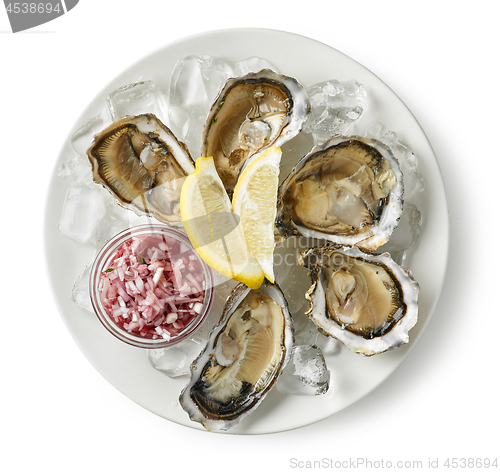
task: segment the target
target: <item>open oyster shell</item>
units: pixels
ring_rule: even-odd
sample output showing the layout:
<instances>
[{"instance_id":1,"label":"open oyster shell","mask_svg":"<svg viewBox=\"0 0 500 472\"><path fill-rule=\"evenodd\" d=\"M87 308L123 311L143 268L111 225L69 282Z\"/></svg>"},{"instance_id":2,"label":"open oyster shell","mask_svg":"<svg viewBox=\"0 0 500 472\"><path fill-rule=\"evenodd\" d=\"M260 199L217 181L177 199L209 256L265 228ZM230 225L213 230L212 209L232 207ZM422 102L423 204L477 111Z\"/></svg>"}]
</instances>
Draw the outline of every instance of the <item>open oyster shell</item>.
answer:
<instances>
[{"instance_id":1,"label":"open oyster shell","mask_svg":"<svg viewBox=\"0 0 500 472\"><path fill-rule=\"evenodd\" d=\"M275 234L278 238L298 235L329 240L336 243L353 245L372 250L386 243L397 224L402 212L403 179L398 163L389 148L379 140L357 137L336 137L315 148L301 159L279 188L275 229Z\"/></svg>"},{"instance_id":2,"label":"open oyster shell","mask_svg":"<svg viewBox=\"0 0 500 472\"><path fill-rule=\"evenodd\" d=\"M252 290L240 283L232 292L225 305L222 317L218 325L212 330L206 347L191 366L191 379L180 395L180 402L184 410L188 413L191 420L199 422L208 430L227 430L256 409L275 382L290 358L293 344L293 325L286 301L279 287L266 281L258 290Z\"/></svg>"},{"instance_id":3,"label":"open oyster shell","mask_svg":"<svg viewBox=\"0 0 500 472\"><path fill-rule=\"evenodd\" d=\"M119 204L139 215L150 214L163 223L176 224L181 221L179 204L181 187L186 176L195 170L194 163L186 146L177 140L171 131L153 114L145 114L136 116L126 116L114 122L107 128L95 135L93 143L87 152L93 171L93 178L96 183L101 184L116 198Z\"/></svg>"},{"instance_id":4,"label":"open oyster shell","mask_svg":"<svg viewBox=\"0 0 500 472\"><path fill-rule=\"evenodd\" d=\"M310 106L306 93L296 79L278 74L267 68L259 72L228 80L210 110L202 135L202 155L206 157L212 156L220 177L229 193L233 190L242 167L251 157L269 146L280 146L298 133L310 110Z\"/></svg>"},{"instance_id":5,"label":"open oyster shell","mask_svg":"<svg viewBox=\"0 0 500 472\"><path fill-rule=\"evenodd\" d=\"M299 256L299 264L309 269L313 284L305 295L311 306L306 313L322 333L336 338L350 349L366 356L370 356L391 350L409 341L408 331L417 323L419 285L408 271L395 263L388 253L380 254L369 253L354 247L326 244L326 245L302 251Z\"/></svg>"}]
</instances>

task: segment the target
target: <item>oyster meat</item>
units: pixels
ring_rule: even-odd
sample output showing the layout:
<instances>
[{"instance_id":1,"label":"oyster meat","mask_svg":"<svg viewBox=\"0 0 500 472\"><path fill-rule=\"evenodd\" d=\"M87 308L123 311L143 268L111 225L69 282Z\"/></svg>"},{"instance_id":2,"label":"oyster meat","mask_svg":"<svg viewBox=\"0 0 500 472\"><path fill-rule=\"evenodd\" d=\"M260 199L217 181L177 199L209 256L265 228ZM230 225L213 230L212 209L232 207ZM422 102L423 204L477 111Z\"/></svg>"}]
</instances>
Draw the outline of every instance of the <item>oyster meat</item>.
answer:
<instances>
[{"instance_id":1,"label":"oyster meat","mask_svg":"<svg viewBox=\"0 0 500 472\"><path fill-rule=\"evenodd\" d=\"M180 403L191 419L200 423L208 430L227 430L253 411L262 401L283 370L291 355L293 340L293 325L284 296L278 286L266 281L258 290L252 290L240 283L232 292L225 305L222 317L218 325L212 330L206 347L191 366L191 379L180 395Z\"/></svg>"},{"instance_id":2,"label":"oyster meat","mask_svg":"<svg viewBox=\"0 0 500 472\"><path fill-rule=\"evenodd\" d=\"M336 243L354 245L373 250L386 242L397 225L402 212L403 181L401 172L397 161L388 147L378 140L358 137L335 137L318 147L313 148L311 152L301 159L279 188L277 216L275 227L276 237L286 237L297 235L329 240Z\"/></svg>"},{"instance_id":3,"label":"oyster meat","mask_svg":"<svg viewBox=\"0 0 500 472\"><path fill-rule=\"evenodd\" d=\"M356 247L344 246L330 244L302 251L299 256L299 264L309 269L313 284L306 294L310 307L306 313L321 333L336 338L353 351L369 356L391 350L409 341L408 331L417 323L419 285L408 271L395 263L388 253L380 254L369 253Z\"/></svg>"},{"instance_id":4,"label":"oyster meat","mask_svg":"<svg viewBox=\"0 0 500 472\"><path fill-rule=\"evenodd\" d=\"M295 79L280 75L268 69L228 80L211 108L203 131L202 142L202 156L213 157L218 172L228 193L233 190L240 172L247 160L268 146L280 146L301 131L302 125L310 110L307 94Z\"/></svg>"},{"instance_id":5,"label":"oyster meat","mask_svg":"<svg viewBox=\"0 0 500 472\"><path fill-rule=\"evenodd\" d=\"M181 188L186 176L195 170L194 163L186 146L177 140L173 134L155 115L145 114L136 116L126 116L114 122L106 129L95 135L94 140L87 153L92 165L94 181L106 187L122 206L133 211L139 215L150 214L163 223L176 224L181 221L179 201Z\"/></svg>"}]
</instances>

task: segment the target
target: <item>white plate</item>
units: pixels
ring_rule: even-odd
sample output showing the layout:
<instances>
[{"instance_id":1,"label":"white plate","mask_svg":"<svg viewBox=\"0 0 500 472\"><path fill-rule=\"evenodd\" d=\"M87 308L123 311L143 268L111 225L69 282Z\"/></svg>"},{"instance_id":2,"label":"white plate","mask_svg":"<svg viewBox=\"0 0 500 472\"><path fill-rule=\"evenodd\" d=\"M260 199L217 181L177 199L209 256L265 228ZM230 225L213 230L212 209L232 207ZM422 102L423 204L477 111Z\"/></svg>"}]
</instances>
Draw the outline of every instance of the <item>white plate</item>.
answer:
<instances>
[{"instance_id":1,"label":"white plate","mask_svg":"<svg viewBox=\"0 0 500 472\"><path fill-rule=\"evenodd\" d=\"M419 204L424 220L422 237L412 256L410 268L421 287L419 303L419 321L410 333L410 343L392 351L368 359L344 349L338 355L327 358L332 375L332 386L327 395L315 397L288 395L272 390L257 410L229 432L233 434L258 434L282 431L307 425L332 415L362 398L386 379L403 361L417 342L429 320L438 300L445 274L448 244L448 218L445 192L437 162L427 138L412 114L390 88L364 67L329 46L301 36L273 30L239 29L211 32L184 39L160 49L123 72L97 96L80 117L70 135L101 110L108 93L140 77L153 80L163 92L167 91L172 69L178 60L188 55L210 54L235 62L254 56L267 59L283 73L295 77L306 87L329 79L346 80L354 79L368 87L373 99L366 119L383 123L386 129L394 130L417 156L426 187ZM131 399L156 414L180 424L201 429L197 423L191 422L178 403L178 396L186 382L186 377L171 379L151 367L143 350L125 345L107 332L95 317L77 306L70 299L73 284L92 255L93 250L62 235L57 227L69 182L54 174L48 198L46 225L46 248L49 271L58 305L69 330L80 348L98 371L113 385ZM61 163L70 149L69 136L64 145L56 167Z\"/></svg>"}]
</instances>

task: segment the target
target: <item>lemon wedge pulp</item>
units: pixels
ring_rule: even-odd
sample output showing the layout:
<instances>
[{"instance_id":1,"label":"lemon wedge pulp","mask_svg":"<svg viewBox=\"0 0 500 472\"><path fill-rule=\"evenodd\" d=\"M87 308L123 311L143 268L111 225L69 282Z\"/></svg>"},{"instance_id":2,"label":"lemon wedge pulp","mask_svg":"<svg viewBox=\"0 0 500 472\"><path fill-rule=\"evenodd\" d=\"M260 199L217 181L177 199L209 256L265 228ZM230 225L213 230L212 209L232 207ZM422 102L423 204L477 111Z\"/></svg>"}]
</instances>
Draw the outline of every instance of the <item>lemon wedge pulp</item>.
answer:
<instances>
[{"instance_id":1,"label":"lemon wedge pulp","mask_svg":"<svg viewBox=\"0 0 500 472\"><path fill-rule=\"evenodd\" d=\"M257 263L247 245L241 224L237 215L233 214L230 201L215 167L212 157L199 157L196 161L196 170L187 177L181 190L180 205L181 215L185 230L193 246L205 262L215 270L227 277L244 283L252 289L259 288L265 278L261 266Z\"/></svg>"},{"instance_id":2,"label":"lemon wedge pulp","mask_svg":"<svg viewBox=\"0 0 500 472\"><path fill-rule=\"evenodd\" d=\"M252 159L240 175L234 190L232 205L232 212L239 216L245 239L251 253L262 269L266 278L274 284L273 258L274 246L274 224L276 215L277 193L278 188L279 168L282 153L280 148L270 147L265 150L258 156Z\"/></svg>"}]
</instances>

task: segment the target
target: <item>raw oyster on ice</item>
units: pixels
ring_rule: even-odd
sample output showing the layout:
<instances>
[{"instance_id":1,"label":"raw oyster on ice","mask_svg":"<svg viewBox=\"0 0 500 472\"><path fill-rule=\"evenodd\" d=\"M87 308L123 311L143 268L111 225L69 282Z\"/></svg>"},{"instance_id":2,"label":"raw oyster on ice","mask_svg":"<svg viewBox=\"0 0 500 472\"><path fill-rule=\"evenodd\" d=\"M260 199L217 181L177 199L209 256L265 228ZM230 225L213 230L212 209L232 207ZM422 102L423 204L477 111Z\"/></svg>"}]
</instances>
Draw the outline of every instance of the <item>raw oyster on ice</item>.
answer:
<instances>
[{"instance_id":1,"label":"raw oyster on ice","mask_svg":"<svg viewBox=\"0 0 500 472\"><path fill-rule=\"evenodd\" d=\"M206 157L212 156L219 174L227 191L232 192L242 167L249 159L260 151L270 146L280 146L298 133L310 109L307 95L300 84L293 78L277 74L271 70L265 69L257 73L250 73L244 76L228 80L211 108L203 131L202 142L202 155Z\"/></svg>"},{"instance_id":2,"label":"raw oyster on ice","mask_svg":"<svg viewBox=\"0 0 500 472\"><path fill-rule=\"evenodd\" d=\"M186 176L195 170L193 161L186 146L177 140L173 133L153 114L144 114L136 116L126 116L114 122L107 128L96 135L92 144L87 153L92 165L94 181L106 187L122 206L133 211L139 215L150 214L163 223L176 224L181 221L179 204L181 187Z\"/></svg>"},{"instance_id":3,"label":"raw oyster on ice","mask_svg":"<svg viewBox=\"0 0 500 472\"><path fill-rule=\"evenodd\" d=\"M388 253L381 254L369 253L356 247L342 246L330 243L322 246L302 251L299 256L299 264L309 269L313 284L306 294L310 307L306 313L322 333L336 338L353 351L369 356L393 349L409 341L408 331L417 323L419 285L408 271L395 263Z\"/></svg>"},{"instance_id":4,"label":"raw oyster on ice","mask_svg":"<svg viewBox=\"0 0 500 472\"><path fill-rule=\"evenodd\" d=\"M253 411L262 401L269 390L275 383L291 356L293 341L293 326L285 298L278 286L265 281L259 289L253 291L243 284L236 286L226 302L221 320L211 333L206 347L191 366L191 380L181 393L180 403L191 419L200 423L208 430L227 430Z\"/></svg>"},{"instance_id":5,"label":"raw oyster on ice","mask_svg":"<svg viewBox=\"0 0 500 472\"><path fill-rule=\"evenodd\" d=\"M385 243L396 226L402 212L403 181L398 163L389 148L378 140L358 137L335 137L320 146L313 148L311 152L302 158L282 184L278 192L278 206L275 232L277 237L298 235L329 240L336 243L354 245L372 250Z\"/></svg>"}]
</instances>

